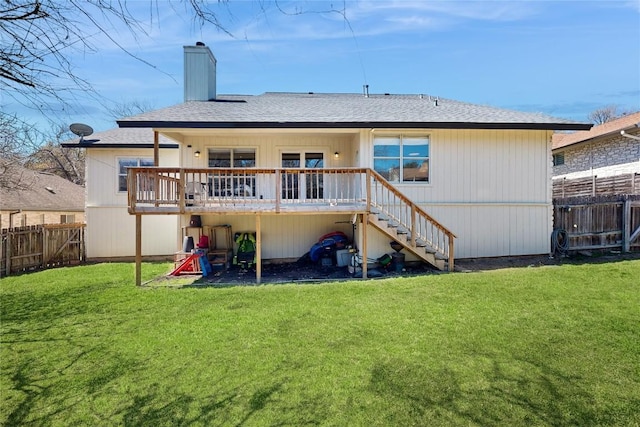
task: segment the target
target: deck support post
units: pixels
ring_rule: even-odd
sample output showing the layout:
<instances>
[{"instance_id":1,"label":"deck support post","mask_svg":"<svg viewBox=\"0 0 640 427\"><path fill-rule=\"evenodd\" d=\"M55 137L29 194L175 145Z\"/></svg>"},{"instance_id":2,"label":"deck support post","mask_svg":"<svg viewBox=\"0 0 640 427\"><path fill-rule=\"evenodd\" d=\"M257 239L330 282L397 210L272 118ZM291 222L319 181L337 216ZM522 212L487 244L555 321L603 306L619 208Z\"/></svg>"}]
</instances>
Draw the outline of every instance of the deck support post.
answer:
<instances>
[{"instance_id":1,"label":"deck support post","mask_svg":"<svg viewBox=\"0 0 640 427\"><path fill-rule=\"evenodd\" d=\"M362 267L362 275L363 279L368 279L368 268L367 245L368 247L367 238L367 231L369 220L369 214L365 212L362 216L363 231L362 242L362 252L363 256Z\"/></svg>"},{"instance_id":2,"label":"deck support post","mask_svg":"<svg viewBox=\"0 0 640 427\"><path fill-rule=\"evenodd\" d=\"M453 272L455 267L454 264L454 239L453 235L449 234L448 251L448 272Z\"/></svg>"},{"instance_id":3,"label":"deck support post","mask_svg":"<svg viewBox=\"0 0 640 427\"><path fill-rule=\"evenodd\" d=\"M159 135L158 131L154 131L154 166L157 167L159 166Z\"/></svg>"},{"instance_id":4,"label":"deck support post","mask_svg":"<svg viewBox=\"0 0 640 427\"><path fill-rule=\"evenodd\" d=\"M262 264L261 247L261 215L256 215L255 225L256 231L256 283L259 284L261 283L261 268Z\"/></svg>"},{"instance_id":5,"label":"deck support post","mask_svg":"<svg viewBox=\"0 0 640 427\"><path fill-rule=\"evenodd\" d=\"M141 286L141 276L142 246L142 242L141 221L142 215L136 213L135 217L136 219L136 223L135 227L136 229L135 266L135 280L136 286Z\"/></svg>"}]
</instances>

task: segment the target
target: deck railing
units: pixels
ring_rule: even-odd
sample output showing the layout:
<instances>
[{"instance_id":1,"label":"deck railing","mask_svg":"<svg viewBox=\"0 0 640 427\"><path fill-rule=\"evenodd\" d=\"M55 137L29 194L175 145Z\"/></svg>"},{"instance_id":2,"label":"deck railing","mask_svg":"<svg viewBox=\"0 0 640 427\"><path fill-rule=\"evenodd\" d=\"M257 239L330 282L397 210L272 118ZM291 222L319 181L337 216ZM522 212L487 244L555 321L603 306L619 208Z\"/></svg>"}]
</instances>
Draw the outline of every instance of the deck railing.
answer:
<instances>
[{"instance_id":1,"label":"deck railing","mask_svg":"<svg viewBox=\"0 0 640 427\"><path fill-rule=\"evenodd\" d=\"M194 169L151 167L141 167L128 169L129 213L159 213L210 212L298 211L331 210L341 211L355 209L362 210L366 205L366 185L367 169L359 168L319 169L294 169L280 168L268 169L246 168L212 168Z\"/></svg>"}]
</instances>

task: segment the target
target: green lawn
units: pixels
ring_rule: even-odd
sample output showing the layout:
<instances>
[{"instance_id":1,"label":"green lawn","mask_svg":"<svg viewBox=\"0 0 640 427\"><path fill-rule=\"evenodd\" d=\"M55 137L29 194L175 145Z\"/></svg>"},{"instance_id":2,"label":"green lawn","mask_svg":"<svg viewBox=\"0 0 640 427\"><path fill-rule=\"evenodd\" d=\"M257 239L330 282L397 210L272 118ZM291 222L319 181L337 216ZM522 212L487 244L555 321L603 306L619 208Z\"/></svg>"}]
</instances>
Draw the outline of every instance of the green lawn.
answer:
<instances>
[{"instance_id":1,"label":"green lawn","mask_svg":"<svg viewBox=\"0 0 640 427\"><path fill-rule=\"evenodd\" d=\"M7 425L131 425L166 426L269 425L290 426L313 425L358 426L518 425L635 426L640 425L640 260L604 264L514 269L464 274L460 273L398 279L307 285L278 285L219 288L135 288L133 264L107 264L55 269L0 280L1 313L0 384L0 423ZM166 272L169 264L143 264L144 280Z\"/></svg>"}]
</instances>

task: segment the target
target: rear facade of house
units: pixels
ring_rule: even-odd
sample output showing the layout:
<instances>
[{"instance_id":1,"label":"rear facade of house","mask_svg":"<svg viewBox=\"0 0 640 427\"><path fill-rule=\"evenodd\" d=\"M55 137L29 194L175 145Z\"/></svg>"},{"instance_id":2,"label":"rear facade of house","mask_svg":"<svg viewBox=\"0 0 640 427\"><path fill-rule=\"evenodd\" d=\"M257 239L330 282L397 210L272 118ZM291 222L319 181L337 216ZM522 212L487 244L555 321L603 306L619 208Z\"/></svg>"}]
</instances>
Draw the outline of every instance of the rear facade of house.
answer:
<instances>
[{"instance_id":1,"label":"rear facade of house","mask_svg":"<svg viewBox=\"0 0 640 427\"><path fill-rule=\"evenodd\" d=\"M233 232L258 232L259 260L290 260L300 258L323 234L342 230L369 259L391 252L390 240L399 241L405 246L408 260L424 260L443 270L452 266L454 258L486 257L549 253L552 224L551 183L551 136L554 130L589 129L589 125L541 115L474 105L425 95L284 93L267 93L260 95L217 95L215 84L216 59L205 45L185 46L185 103L117 121L121 129L148 129L154 140L154 150L136 151L124 145L101 150L99 162L112 164L110 168L87 169L90 195L92 182L118 183L118 195L126 194L128 213L140 219L142 255L149 255L148 239L155 240L154 253L179 251L194 215L200 216L203 227L230 225ZM132 245L134 230L130 228L127 235L112 235L112 239L127 240ZM170 140L176 145L172 150L161 148L158 139ZM116 163L125 157L134 160L125 171ZM115 225L102 227L98 233L111 234ZM117 179L97 175L117 172ZM167 226L167 218L175 219L174 225Z\"/></svg>"}]
</instances>

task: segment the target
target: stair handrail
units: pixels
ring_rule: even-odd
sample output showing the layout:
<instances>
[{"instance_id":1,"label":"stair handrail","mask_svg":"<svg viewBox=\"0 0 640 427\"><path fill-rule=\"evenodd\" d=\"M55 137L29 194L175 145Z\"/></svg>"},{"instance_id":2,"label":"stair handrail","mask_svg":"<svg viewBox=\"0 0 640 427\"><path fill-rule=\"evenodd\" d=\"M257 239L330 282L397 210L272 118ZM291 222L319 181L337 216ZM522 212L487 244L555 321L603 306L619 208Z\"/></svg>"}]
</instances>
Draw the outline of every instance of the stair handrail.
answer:
<instances>
[{"instance_id":1,"label":"stair handrail","mask_svg":"<svg viewBox=\"0 0 640 427\"><path fill-rule=\"evenodd\" d=\"M448 267L449 271L453 271L454 265L454 240L457 236L446 227L430 215L427 212L394 186L380 174L371 168L367 176L369 177L368 188L372 189L374 180L378 182L388 191L393 194L411 210L412 214L412 218L411 225L403 222L401 218L396 218L393 213L385 209L383 204L378 204L371 200L371 194L368 190L367 197L367 207L375 206L382 210L383 214L387 215L397 221L402 226L408 229L411 233L410 237L411 245L415 246L417 238L415 224L415 214L421 217L428 223L436 228L447 237L448 241L447 249L431 245L432 248L448 258ZM424 235L426 243L429 243L428 239Z\"/></svg>"}]
</instances>

